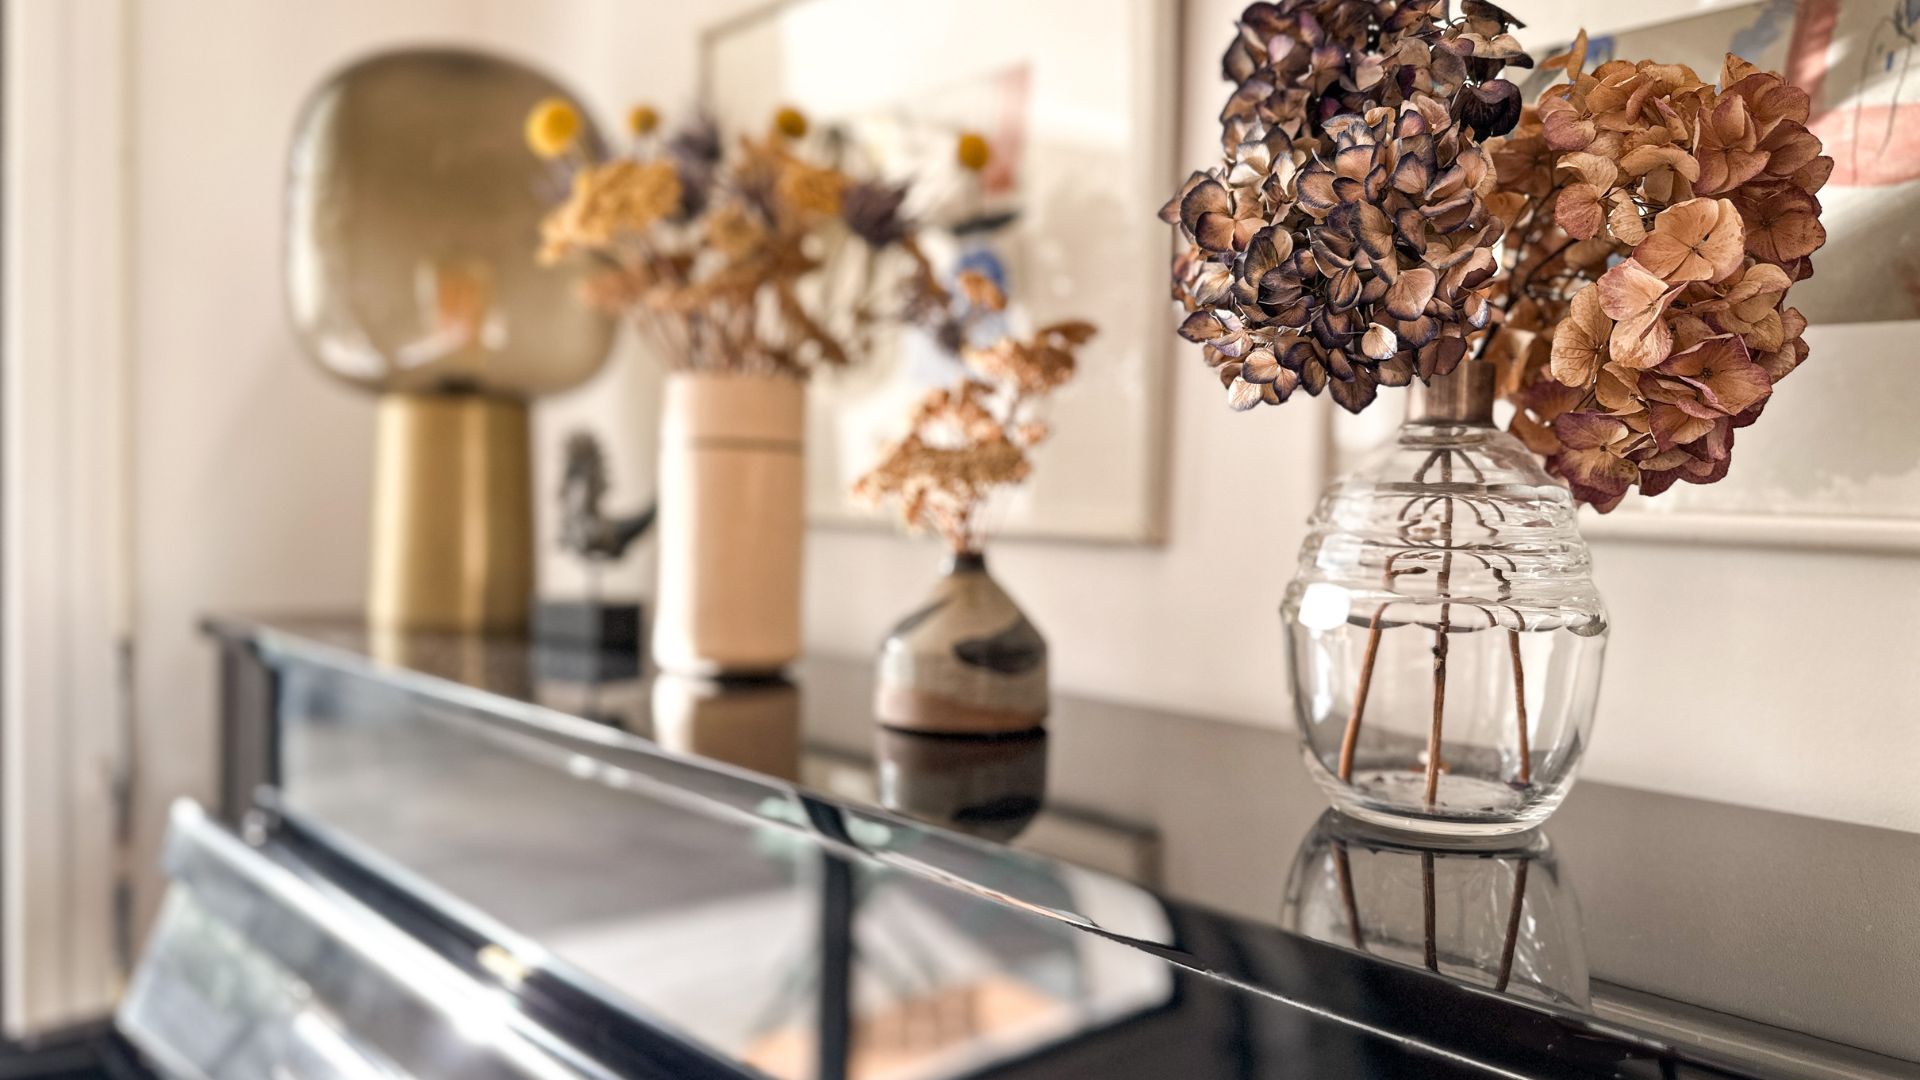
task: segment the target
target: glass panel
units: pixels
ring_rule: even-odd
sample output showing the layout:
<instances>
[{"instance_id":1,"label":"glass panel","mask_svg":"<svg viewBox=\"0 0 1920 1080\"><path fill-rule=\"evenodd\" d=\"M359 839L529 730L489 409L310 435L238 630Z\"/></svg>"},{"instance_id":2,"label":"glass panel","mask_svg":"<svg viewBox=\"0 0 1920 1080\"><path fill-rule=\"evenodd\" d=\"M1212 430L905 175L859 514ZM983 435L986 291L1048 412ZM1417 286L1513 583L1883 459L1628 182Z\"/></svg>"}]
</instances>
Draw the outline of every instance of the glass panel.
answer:
<instances>
[{"instance_id":1,"label":"glass panel","mask_svg":"<svg viewBox=\"0 0 1920 1080\"><path fill-rule=\"evenodd\" d=\"M405 881L443 872L442 830L480 857L518 845L542 875L569 857L588 892L546 895L531 884L449 880L439 894L545 945L542 927L574 927L572 907L616 917L714 857L695 817L719 821L723 835L797 837L854 861L862 873L893 872L1114 939L1276 997L1351 1018L1393 1004L1378 988L1385 960L1416 981L1405 992L1427 1003L1463 983L1475 1013L1521 998L1537 1023L1571 1022L1584 1041L1635 1031L1641 1048L1673 1047L1761 1068L1776 1060L1841 1061L1862 1075L1898 1075L1920 1057L1905 1005L1920 991L1920 951L1886 899L1920 892L1920 837L1583 782L1543 833L1552 860L1517 849L1474 857L1333 836L1317 827L1326 802L1287 762L1302 751L1290 733L1057 694L1046 735L987 741L907 735L874 724L869 663L814 658L780 681L691 685L574 655L565 662L527 641L417 635L382 641L353 619L218 623L221 634L264 656L277 673L287 802L381 857ZM1421 1036L1447 1046L1494 1029L1435 1021ZM518 823L485 827L468 810L484 803ZM795 893L818 893L822 879L788 867ZM1502 1031L1502 1046L1557 1027ZM1386 1027L1403 1031L1409 1014L1388 1011ZM484 782L461 778L487 760Z\"/></svg>"},{"instance_id":2,"label":"glass panel","mask_svg":"<svg viewBox=\"0 0 1920 1080\"><path fill-rule=\"evenodd\" d=\"M1153 956L974 894L1001 886L1048 910L1091 910L1166 934L1167 917L1151 894L1106 877L943 837L875 815L849 815L782 786L629 748L623 753L588 753L512 731L460 707L429 700L382 681L300 663L282 665L283 811L324 839L454 913L508 950L512 969L553 973L720 1055L778 1077L812 1077L833 1039L846 1048L847 1076L958 1076L1170 1003L1174 970ZM965 862L932 878L889 864L897 860L919 866L925 848L959 852Z\"/></svg>"}]
</instances>

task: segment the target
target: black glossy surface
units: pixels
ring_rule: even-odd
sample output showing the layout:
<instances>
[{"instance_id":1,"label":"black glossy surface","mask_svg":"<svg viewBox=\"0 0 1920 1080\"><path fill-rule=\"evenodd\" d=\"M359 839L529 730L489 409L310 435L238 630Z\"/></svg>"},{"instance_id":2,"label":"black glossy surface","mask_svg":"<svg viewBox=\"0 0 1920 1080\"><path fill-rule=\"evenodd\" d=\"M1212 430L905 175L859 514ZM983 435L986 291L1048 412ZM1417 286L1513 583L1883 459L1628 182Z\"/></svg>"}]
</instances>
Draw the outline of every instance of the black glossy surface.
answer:
<instances>
[{"instance_id":1,"label":"black glossy surface","mask_svg":"<svg viewBox=\"0 0 1920 1080\"><path fill-rule=\"evenodd\" d=\"M139 1055L109 1024L92 1024L81 1027L53 1032L27 1041L0 1040L0 1078L7 1080L140 1080L150 1080L155 1076Z\"/></svg>"},{"instance_id":2,"label":"black glossy surface","mask_svg":"<svg viewBox=\"0 0 1920 1080\"><path fill-rule=\"evenodd\" d=\"M1421 852L1327 822L1289 734L1062 696L1044 738L970 740L901 735L871 725L865 663L811 660L789 681L709 688L668 679L582 684L595 665L511 642L419 637L377 641L352 620L216 621L215 631L277 670L282 736L283 802L317 846L438 913L551 950L556 986L675 1032L724 1063L771 1053L768 1037L731 1037L715 1018L770 987L787 988L788 1076L875 1075L887 1024L941 997L893 990L891 940L946 942L940 955L984 957L958 984L1010 992L1028 1010L1064 1009L1075 1021L998 1057L988 1036L962 1038L969 1073L926 1053L905 1075L1444 1075L1447 1068L1529 1075L1920 1075L1920 935L1909 912L1920 893L1920 837L1583 783L1528 853ZM738 768L725 771L658 755L646 743L568 718L579 715ZM738 921L704 951L659 952L728 912ZM981 841L903 826L896 812L974 833ZM1060 950L1055 967L1035 966L1035 941ZM1081 973L1075 994L1059 991L1059 971ZM658 985L660 972L684 972L685 984Z\"/></svg>"}]
</instances>

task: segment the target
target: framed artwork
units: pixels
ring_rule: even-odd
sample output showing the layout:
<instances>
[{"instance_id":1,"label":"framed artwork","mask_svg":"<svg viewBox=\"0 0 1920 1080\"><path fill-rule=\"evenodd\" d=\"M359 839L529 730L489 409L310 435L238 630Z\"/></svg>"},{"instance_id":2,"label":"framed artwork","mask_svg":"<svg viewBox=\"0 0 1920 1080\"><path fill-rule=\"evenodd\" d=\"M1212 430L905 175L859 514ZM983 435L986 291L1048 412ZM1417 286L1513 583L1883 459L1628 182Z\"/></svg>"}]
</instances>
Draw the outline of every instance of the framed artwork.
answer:
<instances>
[{"instance_id":1,"label":"framed artwork","mask_svg":"<svg viewBox=\"0 0 1920 1080\"><path fill-rule=\"evenodd\" d=\"M1174 184L1175 32L1173 0L1040 4L1010 0L917 0L910 31L891 0L787 0L712 29L703 43L703 102L725 130L756 130L780 105L794 105L890 177L915 181L907 210L922 226L922 247L944 278L971 268L1003 285L1015 331L1070 317L1092 321L1100 332L1081 357L1082 371L1050 404L1053 437L1037 450L1033 478L992 507L999 535L1127 543L1155 543L1162 527L1167 356L1174 321L1164 282L1168 238L1155 213ZM849 486L905 428L910 401L960 374L952 354L918 330L882 335L873 353L846 369L816 377L810 389L807 478L809 518L816 525L887 525L887 519L851 498ZM977 182L964 182L953 147L963 131L985 136L991 156Z\"/></svg>"},{"instance_id":2,"label":"framed artwork","mask_svg":"<svg viewBox=\"0 0 1920 1080\"><path fill-rule=\"evenodd\" d=\"M1809 318L1810 358L1784 382L1763 423L1738 433L1733 467L1725 479L1709 486L1677 485L1654 500L1631 496L1609 515L1585 514L1582 527L1590 536L1920 553L1920 382L1897 375L1896 365L1911 364L1920 335L1920 0L1750 0L1719 4L1689 17L1609 32L1591 25L1588 68L1618 56L1684 63L1711 79L1729 50L1785 76L1812 98L1811 127L1837 165L1820 198L1829 241L1813 258L1815 276L1794 286L1789 301ZM1329 435L1330 459L1341 472L1392 428L1370 417L1340 417ZM1565 42L1528 42L1536 56L1562 51ZM1535 98L1545 82L1522 86L1527 101Z\"/></svg>"}]
</instances>

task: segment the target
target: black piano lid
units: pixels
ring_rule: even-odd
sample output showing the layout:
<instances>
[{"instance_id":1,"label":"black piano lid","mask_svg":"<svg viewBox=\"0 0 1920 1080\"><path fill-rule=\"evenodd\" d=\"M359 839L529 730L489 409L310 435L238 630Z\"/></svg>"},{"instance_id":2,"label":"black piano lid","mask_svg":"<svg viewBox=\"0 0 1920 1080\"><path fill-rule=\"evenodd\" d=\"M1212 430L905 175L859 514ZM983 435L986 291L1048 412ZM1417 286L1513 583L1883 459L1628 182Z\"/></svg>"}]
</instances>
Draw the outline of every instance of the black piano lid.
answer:
<instances>
[{"instance_id":1,"label":"black piano lid","mask_svg":"<svg viewBox=\"0 0 1920 1080\"><path fill-rule=\"evenodd\" d=\"M687 717L651 714L684 693L638 683L569 688L542 681L537 651L517 642L419 638L383 660L352 621L221 624L278 675L280 780L272 842L363 896L453 957L513 956L526 1008L561 1028L575 1015L603 1036L631 1023L732 1068L750 1061L775 1074L826 1075L833 1052L857 1074L881 1049L921 1055L930 1075L1017 1075L1022 1062L1122 1045L1179 1046L1190 1075L1360 1075L1456 1066L1478 1075L1920 1075L1911 1004L1920 976L1905 906L1920 888L1920 837L1583 783L1534 849L1499 853L1419 852L1323 821L1288 734L1070 698L1060 699L1035 770L1033 745L897 748L866 721L866 665L813 660L786 687L724 688L690 740ZM1052 1023L939 1039L913 1026L945 1008L1052 1017ZM720 763L728 732L763 746L793 725L798 784L746 753L753 770ZM1029 822L1013 849L872 806L881 801L990 837ZM1134 1050L1117 1057L1150 1075L1168 1062ZM834 934L825 913L835 894L849 902ZM647 734L695 753L663 752Z\"/></svg>"}]
</instances>

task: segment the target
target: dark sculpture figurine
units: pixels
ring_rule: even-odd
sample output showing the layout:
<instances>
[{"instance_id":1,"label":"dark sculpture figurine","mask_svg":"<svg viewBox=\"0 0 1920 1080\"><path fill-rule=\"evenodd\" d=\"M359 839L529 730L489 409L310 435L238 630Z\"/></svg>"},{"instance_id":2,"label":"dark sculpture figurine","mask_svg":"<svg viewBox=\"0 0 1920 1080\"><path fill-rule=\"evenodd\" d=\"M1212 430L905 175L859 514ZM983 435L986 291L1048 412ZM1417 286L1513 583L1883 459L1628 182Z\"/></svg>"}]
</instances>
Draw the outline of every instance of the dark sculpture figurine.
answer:
<instances>
[{"instance_id":1,"label":"dark sculpture figurine","mask_svg":"<svg viewBox=\"0 0 1920 1080\"><path fill-rule=\"evenodd\" d=\"M571 434L566 444L564 473L559 492L563 509L559 540L562 549L580 557L587 566L587 596L578 600L547 599L535 607L534 637L554 647L547 656L551 676L584 678L593 681L636 676L642 626L641 607L637 601L605 601L601 596L601 570L619 557L652 526L656 515L655 503L628 517L609 517L600 506L609 486L605 457L595 437L584 431ZM621 659L609 669L610 656Z\"/></svg>"},{"instance_id":2,"label":"dark sculpture figurine","mask_svg":"<svg viewBox=\"0 0 1920 1080\"><path fill-rule=\"evenodd\" d=\"M609 487L604 453L592 433L574 432L567 441L565 470L560 493L563 509L560 541L563 548L594 564L607 562L620 558L631 544L651 527L656 515L656 503L650 502L642 511L627 517L608 517L599 505Z\"/></svg>"}]
</instances>

